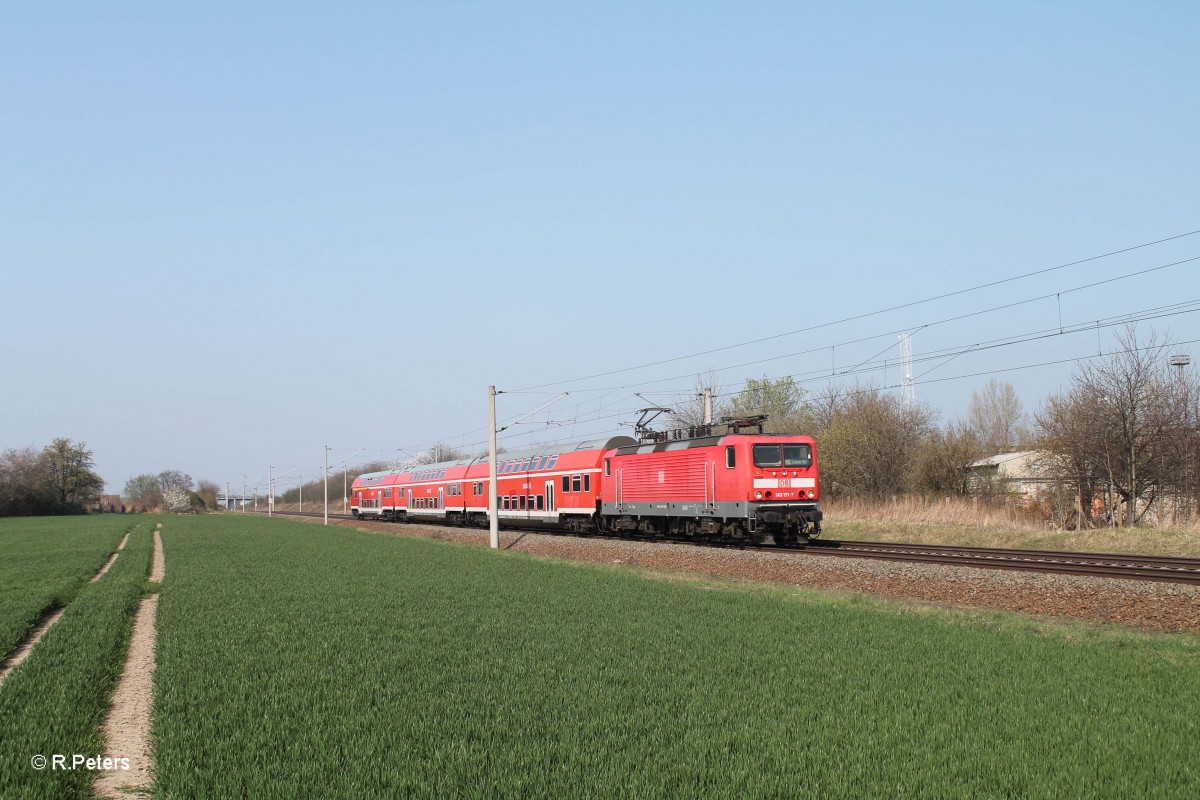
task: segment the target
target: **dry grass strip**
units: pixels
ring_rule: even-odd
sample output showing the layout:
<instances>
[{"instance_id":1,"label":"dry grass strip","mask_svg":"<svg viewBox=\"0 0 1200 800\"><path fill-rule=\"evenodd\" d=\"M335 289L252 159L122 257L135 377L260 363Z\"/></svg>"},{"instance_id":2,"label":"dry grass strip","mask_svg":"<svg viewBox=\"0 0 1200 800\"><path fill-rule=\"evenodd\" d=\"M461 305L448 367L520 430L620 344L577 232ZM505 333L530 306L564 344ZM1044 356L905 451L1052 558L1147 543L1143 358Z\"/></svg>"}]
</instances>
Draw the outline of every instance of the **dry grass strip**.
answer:
<instances>
[{"instance_id":1,"label":"dry grass strip","mask_svg":"<svg viewBox=\"0 0 1200 800\"><path fill-rule=\"evenodd\" d=\"M155 667L156 630L155 625L158 598L157 593L141 601L135 616L127 660L118 682L104 726L106 756L116 759L128 759L129 768L100 773L92 787L97 797L114 798L149 797L153 782L153 757L149 739L153 698L153 675ZM150 581L162 583L165 572L165 561L158 524L154 532L154 553Z\"/></svg>"},{"instance_id":2,"label":"dry grass strip","mask_svg":"<svg viewBox=\"0 0 1200 800\"><path fill-rule=\"evenodd\" d=\"M9 674L29 656L33 648L51 626L56 623L66 609L60 607L41 620L30 632L22 642L12 653L0 668L0 685L6 680Z\"/></svg>"},{"instance_id":3,"label":"dry grass strip","mask_svg":"<svg viewBox=\"0 0 1200 800\"><path fill-rule=\"evenodd\" d=\"M118 545L117 549L95 575L90 579L89 583L95 583L105 574L116 560L120 553L123 549L128 540L130 534L128 531Z\"/></svg>"},{"instance_id":4,"label":"dry grass strip","mask_svg":"<svg viewBox=\"0 0 1200 800\"><path fill-rule=\"evenodd\" d=\"M165 573L165 557L159 529L161 525L154 530L154 550L153 563L149 580L152 582L162 583Z\"/></svg>"},{"instance_id":5,"label":"dry grass strip","mask_svg":"<svg viewBox=\"0 0 1200 800\"><path fill-rule=\"evenodd\" d=\"M129 770L120 769L99 773L93 791L98 797L127 798L134 796L147 796L153 781L152 755L148 738L153 698L153 675L155 664L155 621L158 597L154 595L141 602L135 616L128 658L118 682L104 726L106 746L105 756L117 759L128 759Z\"/></svg>"},{"instance_id":6,"label":"dry grass strip","mask_svg":"<svg viewBox=\"0 0 1200 800\"><path fill-rule=\"evenodd\" d=\"M28 657L33 648L51 626L56 623L66 608L60 608L53 611L46 616L27 634L25 638L10 655L7 659L0 663L0 685L4 682L10 673ZM95 583L108 571L129 539L130 532L127 532L118 545L117 549L91 579L88 583Z\"/></svg>"}]
</instances>

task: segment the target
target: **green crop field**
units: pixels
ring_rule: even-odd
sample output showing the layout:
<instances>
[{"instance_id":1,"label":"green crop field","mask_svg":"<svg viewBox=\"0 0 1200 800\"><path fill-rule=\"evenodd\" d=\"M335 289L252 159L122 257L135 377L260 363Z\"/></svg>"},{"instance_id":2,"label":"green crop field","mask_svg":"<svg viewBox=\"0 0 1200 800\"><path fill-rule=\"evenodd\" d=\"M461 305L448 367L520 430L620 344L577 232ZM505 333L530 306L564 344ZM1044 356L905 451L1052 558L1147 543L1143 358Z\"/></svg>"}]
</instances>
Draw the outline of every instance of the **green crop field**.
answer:
<instances>
[{"instance_id":1,"label":"green crop field","mask_svg":"<svg viewBox=\"0 0 1200 800\"><path fill-rule=\"evenodd\" d=\"M248 797L543 796L1182 797L1200 794L1200 649L1192 637L1150 637L1019 623L1005 617L922 612L782 590L664 580L633 572L543 561L531 557L284 521L192 518L167 522L168 575L160 603L155 725L157 779L161 798Z\"/></svg>"},{"instance_id":2,"label":"green crop field","mask_svg":"<svg viewBox=\"0 0 1200 800\"><path fill-rule=\"evenodd\" d=\"M84 517L0 519L0 658L13 649L47 609L65 605L104 563L117 546L124 533L136 523L131 517L113 515Z\"/></svg>"},{"instance_id":3,"label":"green crop field","mask_svg":"<svg viewBox=\"0 0 1200 800\"><path fill-rule=\"evenodd\" d=\"M97 756L104 749L101 727L116 679L124 665L133 615L145 587L152 547L151 524L141 521L113 566L98 582L85 586L71 601L60 619L35 646L26 661L15 669L0 688L0 795L3 799L90 797L93 774L83 770L34 770L30 763L34 755L50 756L54 754ZM54 537L54 530L46 530L47 537Z\"/></svg>"},{"instance_id":4,"label":"green crop field","mask_svg":"<svg viewBox=\"0 0 1200 800\"><path fill-rule=\"evenodd\" d=\"M1005 615L940 611L761 585L673 579L623 568L555 562L518 554L287 521L218 516L164 518L167 576L161 587L152 739L158 798L603 797L1063 797L1180 797L1200 795L1200 643L1192 636L1151 636L1090 626L1058 626ZM127 644L132 611L145 589L152 522L147 521L103 580L80 591L59 622L0 690L0 798L87 797L94 774L35 772L28 765L32 753L99 753L101 723Z\"/></svg>"}]
</instances>

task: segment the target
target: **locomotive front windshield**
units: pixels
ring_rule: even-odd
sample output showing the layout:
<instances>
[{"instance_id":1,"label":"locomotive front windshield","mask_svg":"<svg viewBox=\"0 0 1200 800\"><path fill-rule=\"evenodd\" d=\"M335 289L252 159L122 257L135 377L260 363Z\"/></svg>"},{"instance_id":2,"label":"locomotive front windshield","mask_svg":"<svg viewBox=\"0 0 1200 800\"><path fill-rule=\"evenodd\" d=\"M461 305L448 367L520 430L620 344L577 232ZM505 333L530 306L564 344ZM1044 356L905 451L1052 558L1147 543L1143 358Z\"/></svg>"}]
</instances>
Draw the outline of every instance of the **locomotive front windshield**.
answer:
<instances>
[{"instance_id":1,"label":"locomotive front windshield","mask_svg":"<svg viewBox=\"0 0 1200 800\"><path fill-rule=\"evenodd\" d=\"M755 444L753 448L753 454L754 466L762 468L781 467L799 467L806 468L812 466L812 447L807 444L787 444L783 445L769 444Z\"/></svg>"}]
</instances>

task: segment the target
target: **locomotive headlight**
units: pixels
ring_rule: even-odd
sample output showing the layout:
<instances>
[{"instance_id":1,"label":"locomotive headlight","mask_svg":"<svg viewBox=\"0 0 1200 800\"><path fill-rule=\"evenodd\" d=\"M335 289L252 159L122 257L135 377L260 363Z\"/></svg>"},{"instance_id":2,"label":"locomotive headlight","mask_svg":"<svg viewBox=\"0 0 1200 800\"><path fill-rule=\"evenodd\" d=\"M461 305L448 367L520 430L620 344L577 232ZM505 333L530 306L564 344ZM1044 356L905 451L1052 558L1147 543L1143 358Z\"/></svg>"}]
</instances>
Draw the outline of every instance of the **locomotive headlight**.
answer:
<instances>
[{"instance_id":1,"label":"locomotive headlight","mask_svg":"<svg viewBox=\"0 0 1200 800\"><path fill-rule=\"evenodd\" d=\"M762 498L762 492L760 491L756 491L755 494L755 499L757 500L761 500Z\"/></svg>"},{"instance_id":2,"label":"locomotive headlight","mask_svg":"<svg viewBox=\"0 0 1200 800\"><path fill-rule=\"evenodd\" d=\"M815 491L810 489L807 493L807 498L811 499L815 497Z\"/></svg>"}]
</instances>

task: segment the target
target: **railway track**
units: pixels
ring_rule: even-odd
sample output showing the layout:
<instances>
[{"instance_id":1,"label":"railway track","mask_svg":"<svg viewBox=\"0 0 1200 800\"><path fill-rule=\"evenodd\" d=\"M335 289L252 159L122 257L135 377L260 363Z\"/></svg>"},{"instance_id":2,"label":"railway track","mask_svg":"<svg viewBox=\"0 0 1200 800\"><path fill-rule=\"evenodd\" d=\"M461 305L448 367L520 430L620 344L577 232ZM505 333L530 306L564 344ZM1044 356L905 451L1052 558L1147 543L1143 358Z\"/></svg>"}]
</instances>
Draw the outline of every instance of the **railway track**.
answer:
<instances>
[{"instance_id":1,"label":"railway track","mask_svg":"<svg viewBox=\"0 0 1200 800\"><path fill-rule=\"evenodd\" d=\"M811 541L805 552L814 555L880 559L924 563L954 564L961 566L1079 575L1200 585L1200 559L1113 554L887 543L852 541Z\"/></svg>"},{"instance_id":2,"label":"railway track","mask_svg":"<svg viewBox=\"0 0 1200 800\"><path fill-rule=\"evenodd\" d=\"M933 563L993 569L1042 572L1200 585L1200 559L1171 557L993 548L829 540L812 540L805 548L741 545L734 546L760 551L795 554L799 552L820 556L864 558L921 563ZM323 512L279 512L280 516L323 517ZM353 515L331 514L329 518L354 519ZM528 532L547 533L545 529L532 529ZM508 531L524 530L508 527ZM718 546L731 546L720 542Z\"/></svg>"}]
</instances>

